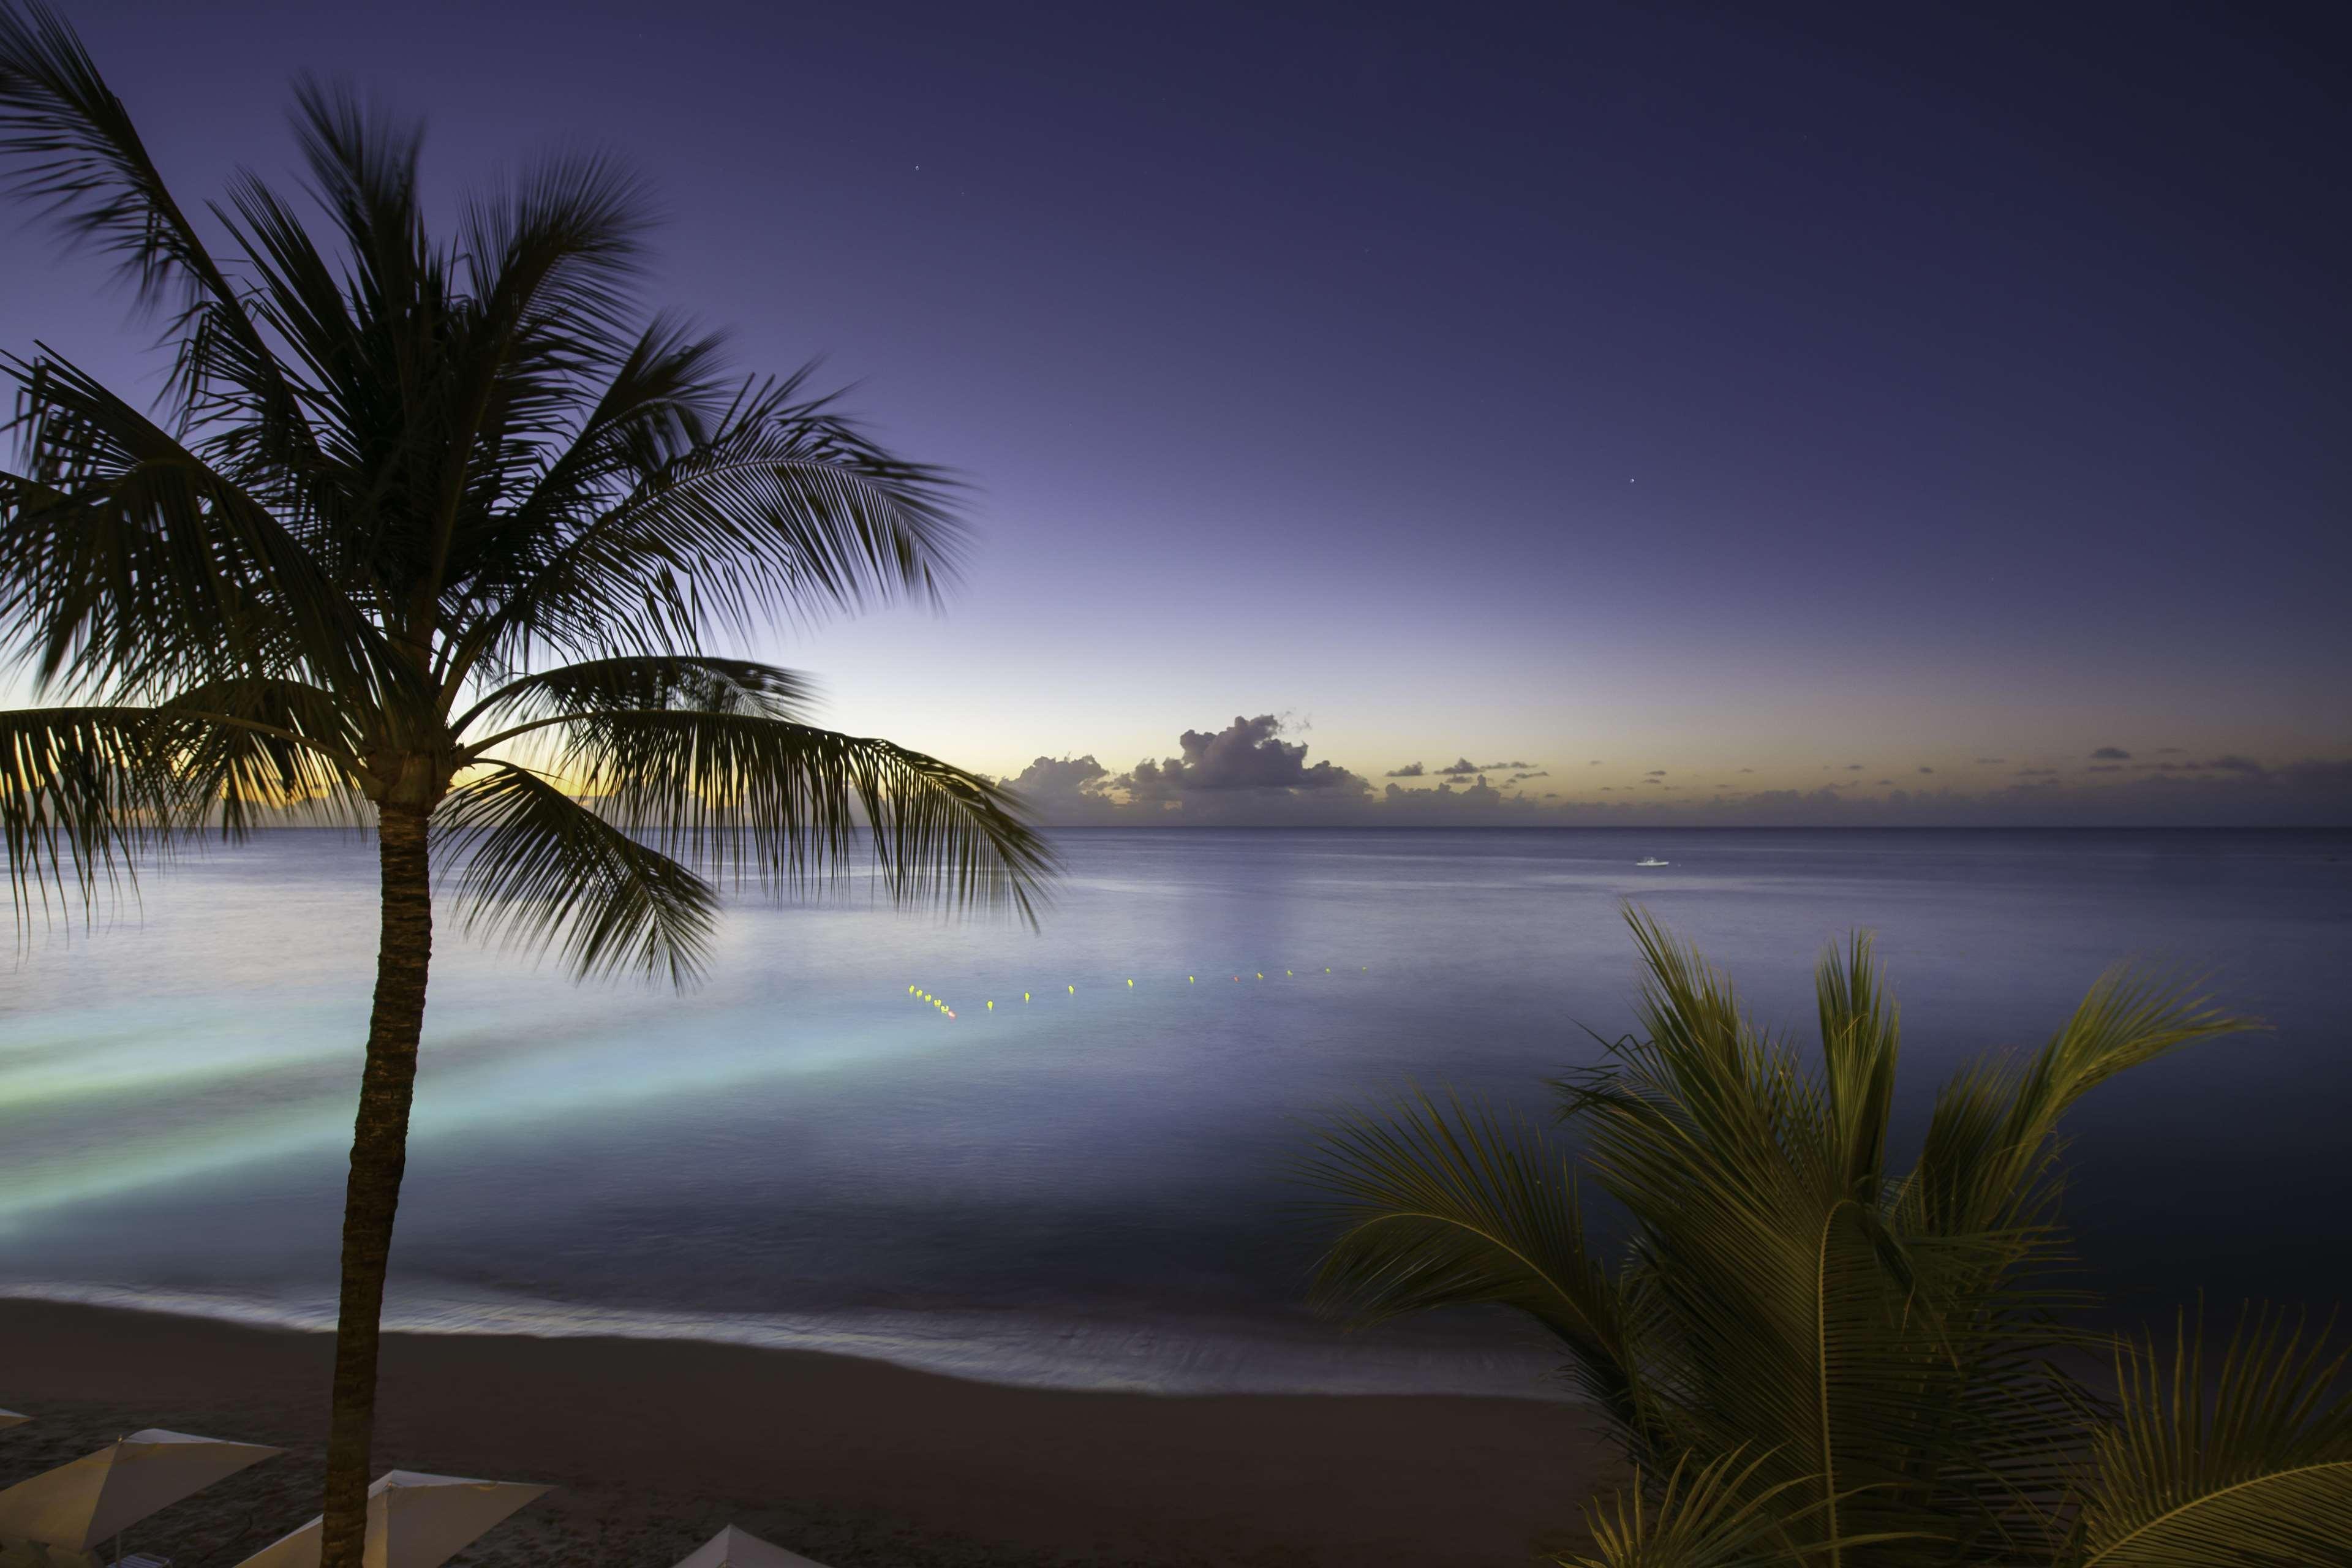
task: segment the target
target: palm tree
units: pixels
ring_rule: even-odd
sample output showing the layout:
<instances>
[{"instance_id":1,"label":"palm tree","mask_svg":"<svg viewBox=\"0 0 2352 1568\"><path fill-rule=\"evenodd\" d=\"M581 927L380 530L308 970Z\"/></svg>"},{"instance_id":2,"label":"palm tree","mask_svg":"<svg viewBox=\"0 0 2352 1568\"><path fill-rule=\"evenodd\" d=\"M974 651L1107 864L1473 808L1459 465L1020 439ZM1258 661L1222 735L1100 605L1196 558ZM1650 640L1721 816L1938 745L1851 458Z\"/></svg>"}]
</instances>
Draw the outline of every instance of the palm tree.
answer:
<instances>
[{"instance_id":1,"label":"palm tree","mask_svg":"<svg viewBox=\"0 0 2352 1568\"><path fill-rule=\"evenodd\" d=\"M359 1568L379 1326L426 992L436 867L452 881L464 930L560 952L581 975L632 971L683 983L705 960L722 881L786 893L864 867L893 899L1030 910L1050 861L1012 798L982 778L887 742L811 727L803 677L729 653L778 616L803 619L898 597L936 598L965 538L941 473L890 456L794 377L742 383L724 371L718 339L635 309L630 290L646 227L640 188L605 159L564 155L463 206L454 243L428 237L417 191L418 131L314 83L299 87L293 120L321 225L249 174L211 208L223 261L163 184L129 119L71 30L43 7L0 5L0 154L70 238L108 254L162 321L173 371L152 419L46 345L5 363L18 389L18 469L0 475L0 638L56 705L0 713L0 814L18 921L77 896L85 913L148 858L206 832L236 838L273 812L373 825L381 854L382 932L344 1224L321 1562Z\"/></svg>"},{"instance_id":2,"label":"palm tree","mask_svg":"<svg viewBox=\"0 0 2352 1568\"><path fill-rule=\"evenodd\" d=\"M2061 1119L2092 1088L2186 1044L2258 1026L2123 970L2108 975L2039 1052L1969 1066L1943 1088L1909 1171L1890 1164L1889 1121L1900 1044L1899 1018L1865 938L1826 956L1818 973L1819 1058L1757 1028L1725 978L1646 916L1630 915L1646 970L1637 1034L1615 1044L1605 1065L1559 1082L1560 1116L1584 1134L1580 1152L1475 1106L1412 1094L1384 1113L1346 1115L1329 1127L1308 1169L1339 1227L1318 1274L1321 1300L1369 1321L1468 1302L1513 1306L1542 1325L1567 1351L1569 1370L1635 1468L1635 1484L1588 1511L1601 1568L1756 1568L1777 1562L1866 1568L1984 1563L2162 1568L2352 1562L2352 1401L2333 1398L2337 1372L2295 1322L2256 1311L2210 1380L2189 1329L2168 1352L2152 1340L2111 1340L2116 1390L2100 1398L2065 1366L2100 1341L2069 1323L2088 1298L2069 1287L2059 1217ZM1620 1208L1630 1239L1611 1258L1587 1230L1580 1173Z\"/></svg>"}]
</instances>

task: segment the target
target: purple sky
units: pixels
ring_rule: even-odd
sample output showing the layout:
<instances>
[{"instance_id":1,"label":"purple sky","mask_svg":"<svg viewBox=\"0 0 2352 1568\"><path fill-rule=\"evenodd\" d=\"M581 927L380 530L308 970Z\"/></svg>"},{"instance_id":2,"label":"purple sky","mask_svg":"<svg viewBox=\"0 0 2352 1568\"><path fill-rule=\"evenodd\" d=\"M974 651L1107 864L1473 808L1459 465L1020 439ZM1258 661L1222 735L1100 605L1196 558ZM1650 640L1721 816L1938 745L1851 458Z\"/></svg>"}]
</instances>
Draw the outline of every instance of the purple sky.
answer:
<instances>
[{"instance_id":1,"label":"purple sky","mask_svg":"<svg viewBox=\"0 0 2352 1568\"><path fill-rule=\"evenodd\" d=\"M2351 574L2352 227L2343 198L2352 124L2341 23L2181 6L1622 6L1275 8L142 3L67 5L185 200L214 195L235 163L288 174L287 80L300 68L352 77L429 120L428 172L447 191L564 139L608 144L652 175L670 213L654 298L735 326L746 369L786 369L818 353L890 440L977 480L983 550L946 618L892 613L762 651L824 676L835 721L1007 774L1039 756L1087 756L1202 816L1369 807L1354 783L1281 784L1282 757L1386 788L1391 769L1496 763L1488 787L1563 812L1780 791L1748 817L1820 814L1804 797L1962 793L1999 819L2352 819L2352 728ZM113 292L12 218L0 256L0 345L41 339L122 384L147 374Z\"/></svg>"}]
</instances>

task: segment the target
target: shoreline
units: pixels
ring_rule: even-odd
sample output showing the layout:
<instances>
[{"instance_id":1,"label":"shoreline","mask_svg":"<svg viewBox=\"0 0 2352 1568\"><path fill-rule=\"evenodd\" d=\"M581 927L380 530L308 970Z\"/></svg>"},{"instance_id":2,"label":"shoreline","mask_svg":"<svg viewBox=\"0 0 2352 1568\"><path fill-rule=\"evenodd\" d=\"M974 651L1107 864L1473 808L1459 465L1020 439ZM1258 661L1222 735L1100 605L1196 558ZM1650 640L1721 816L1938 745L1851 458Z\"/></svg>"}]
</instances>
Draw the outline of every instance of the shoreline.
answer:
<instances>
[{"instance_id":1,"label":"shoreline","mask_svg":"<svg viewBox=\"0 0 2352 1568\"><path fill-rule=\"evenodd\" d=\"M961 1568L1048 1563L1516 1565L1580 1538L1579 1503L1611 1473L1607 1452L1574 1404L1454 1394L1166 1394L1003 1386L824 1352L669 1340L390 1332L385 1337L374 1471L396 1468L554 1484L558 1489L457 1561L483 1568L562 1563L595 1568L665 1568L730 1521L835 1568L887 1563ZM11 1483L143 1426L282 1445L289 1452L159 1515L131 1544L172 1554L179 1568L225 1568L315 1513L331 1340L325 1335L136 1310L0 1299L0 1404L37 1418L0 1436L0 1484Z\"/></svg>"}]
</instances>

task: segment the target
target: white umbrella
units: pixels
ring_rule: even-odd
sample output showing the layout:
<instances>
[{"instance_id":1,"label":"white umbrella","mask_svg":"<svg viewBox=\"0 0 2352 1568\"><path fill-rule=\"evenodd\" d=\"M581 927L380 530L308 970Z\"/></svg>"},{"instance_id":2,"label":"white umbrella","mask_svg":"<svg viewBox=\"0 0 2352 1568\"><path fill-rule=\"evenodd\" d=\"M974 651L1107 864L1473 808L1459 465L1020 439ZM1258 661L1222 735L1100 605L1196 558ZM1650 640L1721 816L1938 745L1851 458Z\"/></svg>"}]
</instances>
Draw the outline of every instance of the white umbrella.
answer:
<instances>
[{"instance_id":1,"label":"white umbrella","mask_svg":"<svg viewBox=\"0 0 2352 1568\"><path fill-rule=\"evenodd\" d=\"M740 1528L730 1525L677 1564L675 1568L824 1568L809 1559L750 1535Z\"/></svg>"},{"instance_id":2,"label":"white umbrella","mask_svg":"<svg viewBox=\"0 0 2352 1568\"><path fill-rule=\"evenodd\" d=\"M9 1410L0 1410L0 1429L5 1429L28 1422L33 1418Z\"/></svg>"},{"instance_id":3,"label":"white umbrella","mask_svg":"<svg viewBox=\"0 0 2352 1568\"><path fill-rule=\"evenodd\" d=\"M542 1485L490 1481L393 1469L370 1485L363 1568L436 1568L515 1511L551 1489ZM237 1568L315 1568L320 1558L320 1519L315 1519L245 1561Z\"/></svg>"},{"instance_id":4,"label":"white umbrella","mask_svg":"<svg viewBox=\"0 0 2352 1568\"><path fill-rule=\"evenodd\" d=\"M0 1537L26 1540L83 1552L145 1517L254 1463L281 1454L282 1449L146 1428L100 1450L0 1491Z\"/></svg>"}]
</instances>

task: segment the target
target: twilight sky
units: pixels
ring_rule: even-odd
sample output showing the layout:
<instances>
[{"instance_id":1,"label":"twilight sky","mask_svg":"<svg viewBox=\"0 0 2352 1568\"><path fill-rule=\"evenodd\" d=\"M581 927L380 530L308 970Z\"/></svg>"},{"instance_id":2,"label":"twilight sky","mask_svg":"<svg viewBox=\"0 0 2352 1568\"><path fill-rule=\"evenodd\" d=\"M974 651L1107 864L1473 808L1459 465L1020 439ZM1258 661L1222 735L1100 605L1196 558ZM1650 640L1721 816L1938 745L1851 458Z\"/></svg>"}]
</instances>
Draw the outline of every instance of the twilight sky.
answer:
<instances>
[{"instance_id":1,"label":"twilight sky","mask_svg":"<svg viewBox=\"0 0 2352 1568\"><path fill-rule=\"evenodd\" d=\"M833 721L1008 775L1042 756L1097 761L1030 774L1069 820L1108 819L1101 791L1199 820L1366 819L1366 812L1609 821L1628 801L1708 820L2352 820L2351 230L2352 38L2318 6L1732 6L1311 7L79 2L67 6L185 201L212 195L236 163L288 175L287 80L301 68L350 77L429 119L428 174L450 190L567 139L606 144L651 175L670 214L652 298L735 326L745 369L787 369L817 353L890 441L972 479L982 548L947 617L896 612L761 650L824 677ZM120 298L14 212L0 219L0 346L42 340L123 385L150 374ZM1412 796L1459 760L1498 799Z\"/></svg>"}]
</instances>

